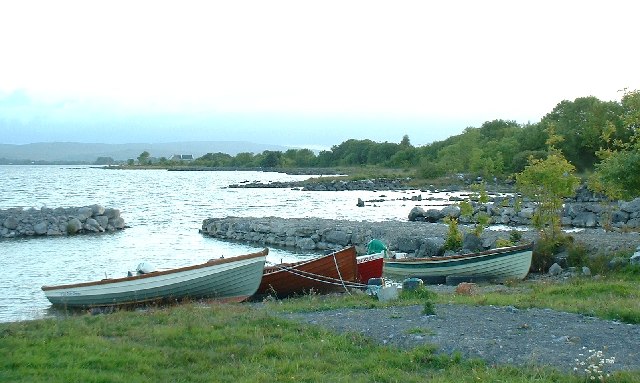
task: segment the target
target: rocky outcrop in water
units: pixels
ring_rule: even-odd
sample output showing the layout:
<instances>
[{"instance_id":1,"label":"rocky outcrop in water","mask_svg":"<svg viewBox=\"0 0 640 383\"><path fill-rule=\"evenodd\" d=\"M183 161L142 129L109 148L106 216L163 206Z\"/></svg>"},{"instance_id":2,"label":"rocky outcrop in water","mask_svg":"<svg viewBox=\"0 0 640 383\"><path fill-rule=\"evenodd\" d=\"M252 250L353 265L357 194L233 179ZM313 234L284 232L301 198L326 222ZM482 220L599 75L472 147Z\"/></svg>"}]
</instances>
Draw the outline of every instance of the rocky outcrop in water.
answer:
<instances>
[{"instance_id":1,"label":"rocky outcrop in water","mask_svg":"<svg viewBox=\"0 0 640 383\"><path fill-rule=\"evenodd\" d=\"M0 238L11 238L31 236L56 236L71 235L83 233L94 233L111 232L125 228L125 222L118 209L110 208L105 208L99 205L65 208L61 207L53 209L44 207L40 209L30 208L32 209L15 208L0 210Z\"/></svg>"},{"instance_id":2,"label":"rocky outcrop in water","mask_svg":"<svg viewBox=\"0 0 640 383\"><path fill-rule=\"evenodd\" d=\"M343 180L311 181L272 182L267 183L259 182L246 182L238 184L229 185L229 188L296 188L305 191L337 191L360 190L406 190L410 189L405 179L390 179L380 178L378 179L354 180Z\"/></svg>"},{"instance_id":3,"label":"rocky outcrop in water","mask_svg":"<svg viewBox=\"0 0 640 383\"><path fill-rule=\"evenodd\" d=\"M615 230L635 230L640 229L640 198L629 201L608 202L594 198L590 199L578 197L566 200L562 213L562 225L566 227L583 228L607 228ZM501 224L511 226L531 226L536 207L534 203L517 201L515 197L494 197L491 202L484 204L471 201L474 213L470 216L461 216L459 207L453 205L442 209L424 209L419 206L414 207L408 214L409 221L436 222L442 222L447 217L458 218L459 222L469 224L478 222L479 215L483 214L489 217L491 224Z\"/></svg>"},{"instance_id":4,"label":"rocky outcrop in water","mask_svg":"<svg viewBox=\"0 0 640 383\"><path fill-rule=\"evenodd\" d=\"M321 251L334 250L353 245L359 254L365 254L368 242L372 239L379 239L386 243L390 250L420 257L441 255L448 228L446 224L432 223L390 221L380 222L349 221L313 218L243 217L205 218L200 229L201 234L224 240L258 243L262 245L293 248L305 251ZM579 232L571 233L575 240L595 252L613 253L640 247L640 233L625 233L607 232L601 229L585 229ZM477 246L485 248L494 247L498 239L510 239L510 231L484 230ZM537 233L531 230L519 232L524 242L536 241ZM468 232L472 228L461 226L462 231Z\"/></svg>"}]
</instances>

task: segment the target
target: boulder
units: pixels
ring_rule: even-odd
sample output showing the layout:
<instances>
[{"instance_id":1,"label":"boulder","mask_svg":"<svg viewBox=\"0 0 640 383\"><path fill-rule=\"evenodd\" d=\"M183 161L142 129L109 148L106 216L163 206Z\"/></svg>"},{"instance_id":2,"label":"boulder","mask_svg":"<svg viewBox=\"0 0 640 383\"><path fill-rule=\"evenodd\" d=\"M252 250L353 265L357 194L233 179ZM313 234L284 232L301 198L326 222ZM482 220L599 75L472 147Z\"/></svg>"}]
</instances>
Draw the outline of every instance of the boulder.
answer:
<instances>
[{"instance_id":1,"label":"boulder","mask_svg":"<svg viewBox=\"0 0 640 383\"><path fill-rule=\"evenodd\" d=\"M554 263L549 269L549 274L555 276L560 275L563 271L562 267L557 263Z\"/></svg>"},{"instance_id":2,"label":"boulder","mask_svg":"<svg viewBox=\"0 0 640 383\"><path fill-rule=\"evenodd\" d=\"M93 215L93 211L91 207L81 207L77 209L76 217L82 222L84 222Z\"/></svg>"},{"instance_id":3,"label":"boulder","mask_svg":"<svg viewBox=\"0 0 640 383\"><path fill-rule=\"evenodd\" d=\"M419 218L420 218L424 217L425 213L424 209L421 207L416 206L412 208L408 216L408 220L411 221L415 221Z\"/></svg>"},{"instance_id":4,"label":"boulder","mask_svg":"<svg viewBox=\"0 0 640 383\"><path fill-rule=\"evenodd\" d=\"M449 205L445 207L441 210L441 211L444 217L447 217L456 218L460 217L461 212L460 211L460 207L456 205Z\"/></svg>"},{"instance_id":5,"label":"boulder","mask_svg":"<svg viewBox=\"0 0 640 383\"><path fill-rule=\"evenodd\" d=\"M325 238L326 242L338 244L344 246L349 245L351 238L351 234L345 232L345 231L338 229L334 230L331 230L326 233Z\"/></svg>"},{"instance_id":6,"label":"boulder","mask_svg":"<svg viewBox=\"0 0 640 383\"><path fill-rule=\"evenodd\" d=\"M34 230L35 234L39 235L43 235L47 234L48 228L48 226L47 222L38 222L38 223L34 225Z\"/></svg>"},{"instance_id":7,"label":"boulder","mask_svg":"<svg viewBox=\"0 0 640 383\"><path fill-rule=\"evenodd\" d=\"M473 233L466 233L463 237L463 242L462 247L467 250L471 252L478 252L484 250L483 243L482 239Z\"/></svg>"},{"instance_id":8,"label":"boulder","mask_svg":"<svg viewBox=\"0 0 640 383\"><path fill-rule=\"evenodd\" d=\"M295 246L303 250L313 250L316 248L316 244L314 240L310 238L306 237L307 238L301 238L297 241L295 242Z\"/></svg>"},{"instance_id":9,"label":"boulder","mask_svg":"<svg viewBox=\"0 0 640 383\"><path fill-rule=\"evenodd\" d=\"M102 206L96 204L91 206L92 212L92 216L97 216L102 215L104 214L106 209Z\"/></svg>"},{"instance_id":10,"label":"boulder","mask_svg":"<svg viewBox=\"0 0 640 383\"><path fill-rule=\"evenodd\" d=\"M9 216L11 217L6 218L3 224L4 226L5 227L10 230L14 230L18 227L19 223L19 220L13 216Z\"/></svg>"},{"instance_id":11,"label":"boulder","mask_svg":"<svg viewBox=\"0 0 640 383\"><path fill-rule=\"evenodd\" d=\"M415 237L402 237L397 239L397 251L405 253L413 253L420 249L422 242L419 238Z\"/></svg>"},{"instance_id":12,"label":"boulder","mask_svg":"<svg viewBox=\"0 0 640 383\"><path fill-rule=\"evenodd\" d=\"M444 251L444 247L445 239L441 237L431 237L433 238L428 238L424 240L418 249L416 256L419 257L431 257L438 256L442 255Z\"/></svg>"},{"instance_id":13,"label":"boulder","mask_svg":"<svg viewBox=\"0 0 640 383\"><path fill-rule=\"evenodd\" d=\"M74 234L82 230L82 222L77 218L73 218L68 221L66 228L67 233L70 234Z\"/></svg>"},{"instance_id":14,"label":"boulder","mask_svg":"<svg viewBox=\"0 0 640 383\"><path fill-rule=\"evenodd\" d=\"M640 212L640 197L628 202L623 202L620 207L621 210L630 213Z\"/></svg>"},{"instance_id":15,"label":"boulder","mask_svg":"<svg viewBox=\"0 0 640 383\"><path fill-rule=\"evenodd\" d=\"M439 222L443 217L444 219L444 215L441 210L435 209L429 209L424 212L424 219L426 222L433 223Z\"/></svg>"},{"instance_id":16,"label":"boulder","mask_svg":"<svg viewBox=\"0 0 640 383\"><path fill-rule=\"evenodd\" d=\"M104 229L99 225L98 221L92 218L88 218L85 222L83 226L84 229L91 232L95 232L95 233L104 231Z\"/></svg>"},{"instance_id":17,"label":"boulder","mask_svg":"<svg viewBox=\"0 0 640 383\"><path fill-rule=\"evenodd\" d=\"M633 265L640 265L640 246L636 251L630 258L630 264Z\"/></svg>"}]
</instances>

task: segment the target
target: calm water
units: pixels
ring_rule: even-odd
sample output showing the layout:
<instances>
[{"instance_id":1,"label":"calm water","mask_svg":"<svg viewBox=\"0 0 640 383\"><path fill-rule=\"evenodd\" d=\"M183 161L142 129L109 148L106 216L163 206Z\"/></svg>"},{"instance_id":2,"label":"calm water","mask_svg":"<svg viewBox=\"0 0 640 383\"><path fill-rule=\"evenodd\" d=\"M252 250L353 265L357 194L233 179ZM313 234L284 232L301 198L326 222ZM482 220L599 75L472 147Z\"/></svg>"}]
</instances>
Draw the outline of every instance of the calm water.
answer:
<instances>
[{"instance_id":1,"label":"calm water","mask_svg":"<svg viewBox=\"0 0 640 383\"><path fill-rule=\"evenodd\" d=\"M42 318L53 313L40 287L46 285L96 280L106 277L121 277L143 260L159 268L170 268L199 263L221 255L234 256L262 249L260 245L229 243L200 235L198 231L203 219L212 217L243 216L312 217L369 221L404 220L413 206L443 205L443 200L414 202L401 200L418 194L427 195L418 191L391 192L387 191L306 192L287 189L228 189L228 185L248 181L278 181L301 180L310 177L258 172L170 172L162 170L108 170L91 167L38 166L0 166L0 209L19 207L27 208L84 206L95 204L119 209L129 228L115 233L52 238L46 237L0 240L0 322ZM268 262L288 261L317 255L271 248ZM372 206L358 208L356 204L358 197L364 200L385 199Z\"/></svg>"}]
</instances>

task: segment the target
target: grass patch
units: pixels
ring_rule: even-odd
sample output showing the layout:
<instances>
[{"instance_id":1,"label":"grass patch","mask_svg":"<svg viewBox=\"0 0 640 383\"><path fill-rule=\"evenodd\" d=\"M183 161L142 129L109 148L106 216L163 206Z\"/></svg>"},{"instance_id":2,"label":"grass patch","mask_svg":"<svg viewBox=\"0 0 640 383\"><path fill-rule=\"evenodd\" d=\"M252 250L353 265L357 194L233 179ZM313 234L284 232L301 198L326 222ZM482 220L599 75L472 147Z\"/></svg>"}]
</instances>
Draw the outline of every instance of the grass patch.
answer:
<instances>
[{"instance_id":1,"label":"grass patch","mask_svg":"<svg viewBox=\"0 0 640 383\"><path fill-rule=\"evenodd\" d=\"M573 278L566 282L523 282L513 285L515 293L493 292L469 296L449 294L438 295L438 302L507 306L511 305L520 308L550 308L555 310L582 314L612 320L617 320L625 323L640 324L640 281L631 274L614 275L600 279L588 278ZM525 286L529 289L518 289L517 286Z\"/></svg>"},{"instance_id":2,"label":"grass patch","mask_svg":"<svg viewBox=\"0 0 640 383\"><path fill-rule=\"evenodd\" d=\"M488 366L476 360L465 360L458 355L448 356L439 355L429 346L406 350L380 345L359 333L336 334L322 328L283 319L275 314L279 311L313 311L341 308L380 308L398 305L426 305L435 301L480 304L511 305L519 307L542 307L588 314L640 324L639 283L634 270L613 278L595 279L574 279L567 283L513 283L507 291L472 296L436 295L425 288L405 293L394 303L382 303L364 294L342 295L308 295L280 301L269 300L259 304L209 304L187 303L167 308L157 308L146 311L118 311L109 315L83 316L0 324L0 381L21 382L165 382L282 382L286 381L315 382L470 382L487 381L520 382L582 382L584 378L555 371L545 367ZM609 382L640 382L637 372L616 372ZM430 335L429 328L414 327L408 332L417 335Z\"/></svg>"},{"instance_id":3,"label":"grass patch","mask_svg":"<svg viewBox=\"0 0 640 383\"><path fill-rule=\"evenodd\" d=\"M406 351L377 344L360 334L335 334L320 328L278 318L269 309L272 305L213 304L209 306L191 303L144 312L120 311L109 315L85 316L0 324L0 381L23 382L160 382L282 382L286 381L307 382L327 381L334 382L466 382L489 381L536 382L576 381L573 377L542 368L520 368L487 366L480 362L463 360L459 355L449 356L437 355L431 347L421 347ZM358 296L344 300L359 299L368 303L368 296Z\"/></svg>"}]
</instances>

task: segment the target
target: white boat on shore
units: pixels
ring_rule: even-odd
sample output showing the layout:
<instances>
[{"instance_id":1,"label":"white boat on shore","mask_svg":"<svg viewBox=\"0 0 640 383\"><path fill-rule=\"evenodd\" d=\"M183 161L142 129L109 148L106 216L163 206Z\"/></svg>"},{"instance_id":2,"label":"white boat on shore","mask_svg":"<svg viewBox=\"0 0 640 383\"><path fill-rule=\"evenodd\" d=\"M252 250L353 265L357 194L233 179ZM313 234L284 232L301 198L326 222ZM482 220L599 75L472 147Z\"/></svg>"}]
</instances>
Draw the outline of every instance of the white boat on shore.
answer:
<instances>
[{"instance_id":1,"label":"white boat on shore","mask_svg":"<svg viewBox=\"0 0 640 383\"><path fill-rule=\"evenodd\" d=\"M214 259L202 264L161 271L157 271L113 279L105 279L98 281L52 286L42 286L45 295L54 306L69 307L93 307L127 305L158 301L172 301L188 298L192 299L207 298L226 301L242 301L255 293L261 281L268 249L259 252L233 257Z\"/></svg>"},{"instance_id":2,"label":"white boat on shore","mask_svg":"<svg viewBox=\"0 0 640 383\"><path fill-rule=\"evenodd\" d=\"M517 280L524 279L528 273L531 265L533 244L492 249L487 251L476 253L438 257L393 259L384 259L383 274L398 278L421 278L427 283L444 283L447 278L451 280L487 280L501 282L512 279Z\"/></svg>"}]
</instances>

